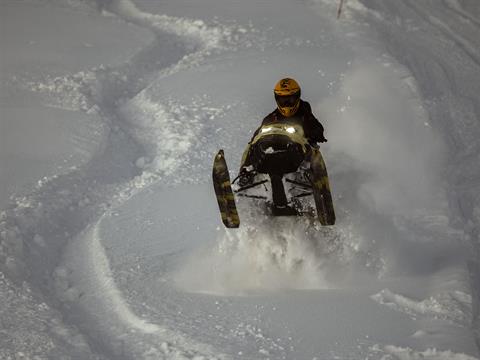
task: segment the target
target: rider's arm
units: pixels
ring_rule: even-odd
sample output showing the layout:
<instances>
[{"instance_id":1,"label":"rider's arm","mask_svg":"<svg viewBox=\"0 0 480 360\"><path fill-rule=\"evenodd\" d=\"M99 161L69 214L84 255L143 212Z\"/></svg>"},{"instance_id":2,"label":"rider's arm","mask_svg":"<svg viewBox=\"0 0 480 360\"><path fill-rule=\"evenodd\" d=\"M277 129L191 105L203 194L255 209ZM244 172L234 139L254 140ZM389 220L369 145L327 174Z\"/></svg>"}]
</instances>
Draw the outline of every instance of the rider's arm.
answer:
<instances>
[{"instance_id":1,"label":"rider's arm","mask_svg":"<svg viewBox=\"0 0 480 360\"><path fill-rule=\"evenodd\" d=\"M305 110L305 115L304 122L305 120L304 129L307 137L310 143L315 144L319 142L322 143L328 141L324 136L324 128L320 122L316 118L313 114L309 103L305 102L306 109Z\"/></svg>"}]
</instances>

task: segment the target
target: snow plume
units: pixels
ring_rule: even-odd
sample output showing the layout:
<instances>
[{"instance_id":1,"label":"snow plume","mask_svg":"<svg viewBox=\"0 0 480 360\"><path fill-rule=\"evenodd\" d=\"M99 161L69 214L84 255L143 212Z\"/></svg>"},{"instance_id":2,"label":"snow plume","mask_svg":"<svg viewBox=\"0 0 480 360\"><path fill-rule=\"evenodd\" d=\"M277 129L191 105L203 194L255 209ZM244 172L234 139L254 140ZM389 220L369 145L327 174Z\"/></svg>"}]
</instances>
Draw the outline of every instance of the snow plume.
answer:
<instances>
[{"instance_id":1,"label":"snow plume","mask_svg":"<svg viewBox=\"0 0 480 360\"><path fill-rule=\"evenodd\" d=\"M292 289L319 289L334 288L349 276L346 270L356 255L355 246L351 247L345 235L338 230L327 228L318 228L305 221L295 218L263 218L260 222L245 224L237 230L227 230L221 233L215 245L208 244L207 248L199 250L190 256L186 264L176 275L176 284L187 291L229 295L244 295L250 292Z\"/></svg>"},{"instance_id":2,"label":"snow plume","mask_svg":"<svg viewBox=\"0 0 480 360\"><path fill-rule=\"evenodd\" d=\"M438 193L438 169L444 153L442 145L429 123L428 115L420 104L416 90L414 79L408 74L396 69L386 56L375 61L354 64L351 71L345 75L340 93L320 105L318 110L328 122L328 135L335 143L335 151L350 158L354 167L364 174L362 182L348 184L356 190L361 202L371 210L379 214L411 216L412 209L428 208Z\"/></svg>"},{"instance_id":3,"label":"snow plume","mask_svg":"<svg viewBox=\"0 0 480 360\"><path fill-rule=\"evenodd\" d=\"M376 58L364 54L343 77L341 86L337 94L318 105L317 112L322 119L326 119L327 137L333 144L330 155L328 144L325 152L330 160L327 164L332 182L340 227L350 226L358 237L364 240L358 243L360 253L371 253L370 259L383 264L383 268L378 272L378 276L411 271L432 271L438 262L435 257L441 253L432 252L431 245L419 246L420 237L424 237L425 243L436 243L435 248L450 249L451 253L457 253L458 247L452 243L458 240L459 234L454 234L453 240L444 235L452 232L447 220L440 223L435 219L446 219L447 208L441 170L446 153L440 137L429 124L429 117L420 102L415 80L407 71L385 55ZM417 252L412 255L411 246L415 246Z\"/></svg>"}]
</instances>

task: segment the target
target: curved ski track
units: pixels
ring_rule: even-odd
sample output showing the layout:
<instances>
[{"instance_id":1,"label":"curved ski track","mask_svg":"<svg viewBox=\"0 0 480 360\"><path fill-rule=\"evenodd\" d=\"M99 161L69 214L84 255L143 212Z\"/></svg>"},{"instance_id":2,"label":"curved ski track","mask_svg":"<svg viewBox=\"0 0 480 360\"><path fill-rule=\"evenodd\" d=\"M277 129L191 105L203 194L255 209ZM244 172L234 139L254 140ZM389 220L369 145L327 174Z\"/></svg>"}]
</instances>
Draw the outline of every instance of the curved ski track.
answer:
<instances>
[{"instance_id":1,"label":"curved ski track","mask_svg":"<svg viewBox=\"0 0 480 360\"><path fill-rule=\"evenodd\" d=\"M32 193L17 198L1 215L0 230L5 257L1 258L1 270L16 279L25 278L38 286L47 303L62 310L66 324L79 329L94 352L90 357L125 358L193 358L197 356L212 358L223 358L219 351L215 351L209 346L185 339L180 335L138 318L129 308L116 287L110 273L108 262L98 238L96 224L100 222L103 214L119 205L137 191L148 186L173 169L167 167L142 171L137 160L147 158L153 142L147 144L138 133L138 127L120 111L121 104L135 96L157 78L167 76L202 63L210 54L239 47L246 43L251 46L248 32L242 27L239 32L234 26L210 26L201 21L142 12L130 0L115 0L105 5L99 2L99 8L112 13L128 22L152 31L156 38L154 42L134 56L129 62L114 68L99 67L88 74L81 74L81 83L73 89L82 91L78 95L91 111L97 111L104 119L108 128L107 140L103 146L84 167L40 181ZM57 262L62 258L73 264L68 269ZM81 359L87 355L84 348L79 351ZM45 239L43 244L33 241L38 238ZM194 132L186 131L188 137L195 136ZM170 109L164 108L166 115ZM124 164L132 164L128 169ZM74 287L72 279L77 279ZM92 294L82 298L85 293Z\"/></svg>"}]
</instances>

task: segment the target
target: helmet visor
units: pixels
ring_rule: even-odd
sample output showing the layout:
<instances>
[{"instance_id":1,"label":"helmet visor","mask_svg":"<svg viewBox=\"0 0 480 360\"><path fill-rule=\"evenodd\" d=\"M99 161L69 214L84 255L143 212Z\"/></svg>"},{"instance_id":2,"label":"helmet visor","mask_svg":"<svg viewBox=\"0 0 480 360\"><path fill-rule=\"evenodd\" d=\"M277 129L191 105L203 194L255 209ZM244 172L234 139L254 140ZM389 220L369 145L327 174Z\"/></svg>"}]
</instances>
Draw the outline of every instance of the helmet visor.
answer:
<instances>
[{"instance_id":1,"label":"helmet visor","mask_svg":"<svg viewBox=\"0 0 480 360\"><path fill-rule=\"evenodd\" d=\"M279 107L291 107L295 106L299 99L299 94L288 95L286 96L282 96L275 94L275 99Z\"/></svg>"}]
</instances>

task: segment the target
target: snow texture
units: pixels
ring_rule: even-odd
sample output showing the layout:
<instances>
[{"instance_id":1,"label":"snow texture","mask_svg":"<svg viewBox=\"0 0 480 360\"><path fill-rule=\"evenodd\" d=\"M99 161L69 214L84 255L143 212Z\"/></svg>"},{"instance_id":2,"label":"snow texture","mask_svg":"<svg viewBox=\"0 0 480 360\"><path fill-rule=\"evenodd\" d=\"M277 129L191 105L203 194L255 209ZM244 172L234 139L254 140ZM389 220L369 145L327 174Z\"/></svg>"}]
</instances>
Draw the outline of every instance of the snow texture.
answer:
<instances>
[{"instance_id":1,"label":"snow texture","mask_svg":"<svg viewBox=\"0 0 480 360\"><path fill-rule=\"evenodd\" d=\"M147 0L27 0L0 2L0 186L0 359L407 359L471 360L479 358L480 334L480 166L480 102L480 6L478 0L344 0L342 15L337 21L337 1L180 0L160 3ZM210 181L213 154L223 147L233 176L244 147L263 117L273 109L272 86L285 75L299 80L302 93L326 128L327 143L321 146L330 173L338 224L327 229L305 218L268 218L261 209L239 200L241 229L227 231L221 224Z\"/></svg>"}]
</instances>

